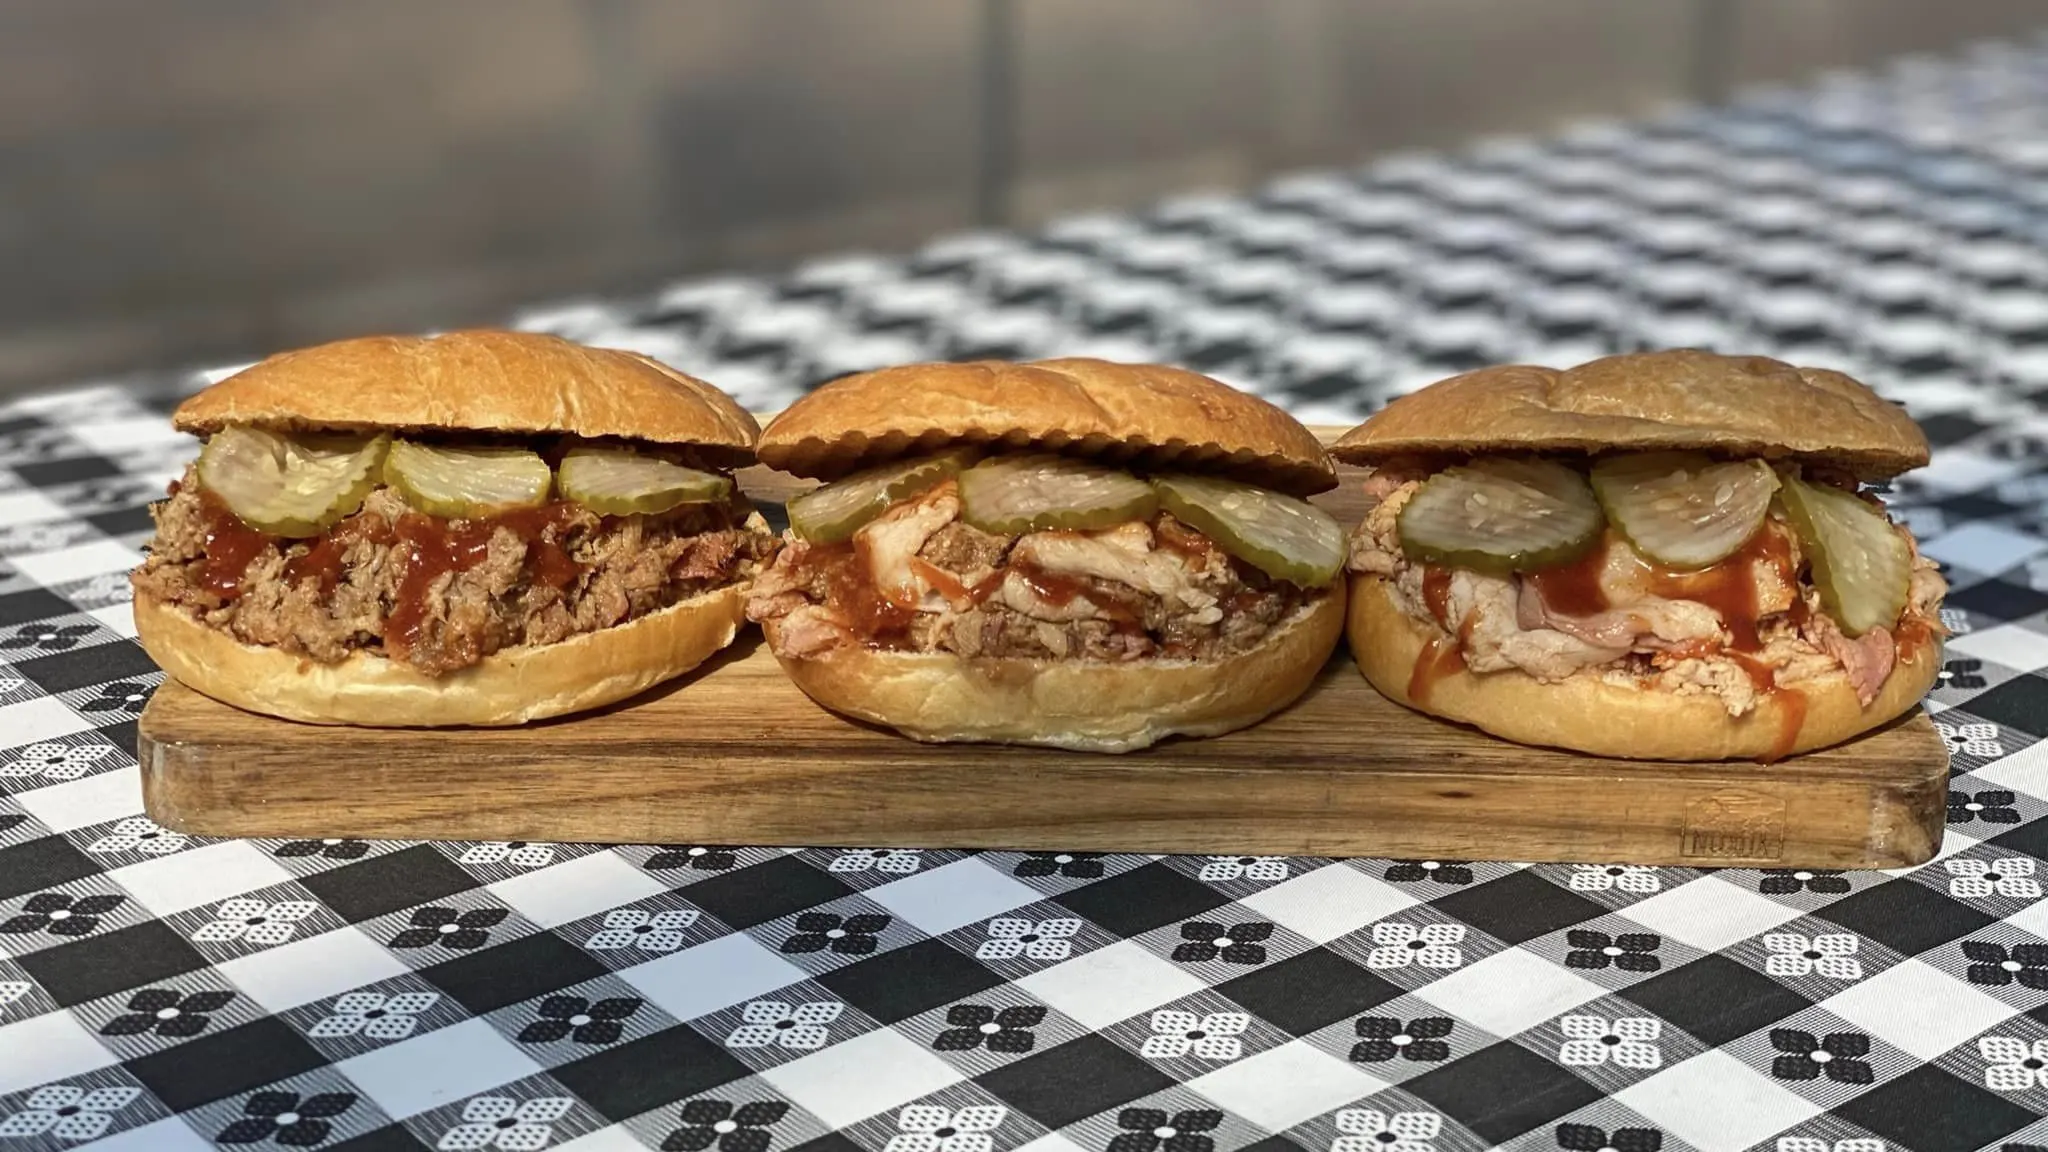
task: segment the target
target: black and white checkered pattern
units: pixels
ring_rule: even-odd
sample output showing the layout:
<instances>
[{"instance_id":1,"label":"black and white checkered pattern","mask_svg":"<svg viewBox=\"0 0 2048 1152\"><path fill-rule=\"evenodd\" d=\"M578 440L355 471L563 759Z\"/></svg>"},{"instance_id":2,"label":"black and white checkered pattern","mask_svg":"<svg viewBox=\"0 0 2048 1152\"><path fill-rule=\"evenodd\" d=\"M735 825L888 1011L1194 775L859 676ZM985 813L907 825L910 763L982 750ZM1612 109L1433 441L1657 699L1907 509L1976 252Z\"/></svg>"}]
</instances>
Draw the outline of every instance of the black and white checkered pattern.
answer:
<instances>
[{"instance_id":1,"label":"black and white checkered pattern","mask_svg":"<svg viewBox=\"0 0 2048 1152\"><path fill-rule=\"evenodd\" d=\"M214 841L163 832L139 814L133 719L161 675L132 643L124 577L150 527L144 507L192 452L162 415L198 378L127 382L0 407L0 1149L237 1147L689 1149L728 1152L1468 1152L1484 1148L1856 1152L2034 1147L2048 1134L2048 511L2048 50L2023 44L1754 98L1735 107L1284 180L1249 198L1187 198L1138 216L1073 219L1035 234L959 236L904 257L822 260L780 278L689 282L647 300L536 309L519 323L657 355L768 410L832 375L912 358L1078 354L1182 362L1270 396L1306 419L1346 423L1425 381L1493 360L1569 363L1619 349L1689 343L1842 367L1906 403L1938 446L1933 466L1897 485L1897 505L1952 580L1953 643L1929 705L1956 755L1948 837L1937 862L1901 872L1850 874L1484 863L542 844Z\"/></svg>"}]
</instances>

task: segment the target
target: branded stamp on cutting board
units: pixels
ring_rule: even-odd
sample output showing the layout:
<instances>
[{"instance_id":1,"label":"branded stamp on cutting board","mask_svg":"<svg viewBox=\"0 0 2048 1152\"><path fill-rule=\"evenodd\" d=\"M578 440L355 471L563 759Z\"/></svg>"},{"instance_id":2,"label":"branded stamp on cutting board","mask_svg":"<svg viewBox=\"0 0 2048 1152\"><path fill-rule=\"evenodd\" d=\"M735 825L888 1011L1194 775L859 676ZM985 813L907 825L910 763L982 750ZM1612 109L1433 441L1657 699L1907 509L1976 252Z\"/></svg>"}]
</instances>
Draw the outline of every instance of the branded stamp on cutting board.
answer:
<instances>
[{"instance_id":1,"label":"branded stamp on cutting board","mask_svg":"<svg viewBox=\"0 0 2048 1152\"><path fill-rule=\"evenodd\" d=\"M310 726L250 715L168 682L152 698L139 727L147 811L165 827L202 835L959 847L1234 854L1586 861L1709 866L1903 867L1932 857L1945 819L1948 748L1920 709L1854 742L1772 764L1615 761L1516 745L1394 705L1367 685L1342 647L1301 702L1257 727L1214 739L1169 741L1144 752L1116 756L973 744L925 745L824 712L789 683L754 631L695 673L610 710L508 730L380 730ZM1356 471L1342 468L1343 485L1316 500L1349 527L1362 515ZM740 477L750 496L773 504L798 488L789 479L757 468Z\"/></svg>"}]
</instances>

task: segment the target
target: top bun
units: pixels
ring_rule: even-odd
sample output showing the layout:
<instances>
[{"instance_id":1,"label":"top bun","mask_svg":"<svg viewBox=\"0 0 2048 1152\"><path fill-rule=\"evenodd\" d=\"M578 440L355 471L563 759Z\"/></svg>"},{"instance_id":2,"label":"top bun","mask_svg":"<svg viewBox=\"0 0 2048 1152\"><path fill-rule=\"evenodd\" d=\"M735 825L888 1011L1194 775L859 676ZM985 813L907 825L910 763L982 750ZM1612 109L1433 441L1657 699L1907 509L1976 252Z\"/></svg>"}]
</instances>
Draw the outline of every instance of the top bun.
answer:
<instances>
[{"instance_id":1,"label":"top bun","mask_svg":"<svg viewBox=\"0 0 2048 1152\"><path fill-rule=\"evenodd\" d=\"M1165 366L1073 358L1020 363L990 361L904 365L834 380L797 401L770 422L756 447L760 461L785 472L828 480L896 457L958 444L1035 448L1130 465L1220 474L1301 496L1336 487L1334 468L1316 437L1283 410L1195 372Z\"/></svg>"},{"instance_id":2,"label":"top bun","mask_svg":"<svg viewBox=\"0 0 2048 1152\"><path fill-rule=\"evenodd\" d=\"M1564 370L1522 365L1491 367L1444 380L1395 400L1331 446L1333 457L1361 465L1400 456L1516 451L1587 452L1693 449L1740 456L1815 461L1844 467L1865 480L1882 479L1927 464L1930 450L1923 433L1902 409L1841 372L1792 366L1766 357L1737 357L1689 349L1610 356Z\"/></svg>"},{"instance_id":3,"label":"top bun","mask_svg":"<svg viewBox=\"0 0 2048 1152\"><path fill-rule=\"evenodd\" d=\"M285 430L377 428L572 435L587 438L613 437L710 449L720 458L745 459L759 433L757 422L725 393L637 353L584 347L550 335L478 329L427 337L365 337L274 355L192 396L172 414L177 430L205 435L233 423Z\"/></svg>"}]
</instances>

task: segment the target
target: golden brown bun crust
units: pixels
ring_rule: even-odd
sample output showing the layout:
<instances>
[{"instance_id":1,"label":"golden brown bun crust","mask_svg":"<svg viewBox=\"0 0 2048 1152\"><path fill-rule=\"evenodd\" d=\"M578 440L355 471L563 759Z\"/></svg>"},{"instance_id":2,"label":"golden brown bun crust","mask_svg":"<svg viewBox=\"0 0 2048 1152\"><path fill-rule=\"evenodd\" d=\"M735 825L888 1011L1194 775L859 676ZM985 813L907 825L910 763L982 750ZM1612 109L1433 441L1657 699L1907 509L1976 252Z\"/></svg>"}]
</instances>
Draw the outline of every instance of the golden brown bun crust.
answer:
<instances>
[{"instance_id":1,"label":"golden brown bun crust","mask_svg":"<svg viewBox=\"0 0 2048 1152\"><path fill-rule=\"evenodd\" d=\"M245 710L304 722L381 727L507 726L606 706L685 673L730 643L742 622L746 584L721 588L621 625L579 635L555 644L501 650L475 665L442 677L429 677L399 662L361 652L338 664L324 664L269 647L249 645L153 598L138 596L133 605L138 637L146 651L169 675L202 694Z\"/></svg>"},{"instance_id":2,"label":"golden brown bun crust","mask_svg":"<svg viewBox=\"0 0 2048 1152\"><path fill-rule=\"evenodd\" d=\"M1216 473L1303 496L1335 487L1334 469L1316 436L1285 412L1255 397L1193 372L1170 367L1076 358L1030 362L920 363L840 378L803 397L771 421L756 447L761 462L785 472L829 480L870 464L955 443L1029 446L1130 464Z\"/></svg>"},{"instance_id":3,"label":"golden brown bun crust","mask_svg":"<svg viewBox=\"0 0 2048 1152\"><path fill-rule=\"evenodd\" d=\"M703 446L726 458L745 458L759 432L755 419L721 391L637 353L584 347L550 335L478 329L428 337L386 336L352 339L272 356L196 394L174 411L174 427L205 436L231 423L281 429L340 429L364 427L574 435L586 438L618 437L664 444Z\"/></svg>"},{"instance_id":4,"label":"golden brown bun crust","mask_svg":"<svg viewBox=\"0 0 2048 1152\"><path fill-rule=\"evenodd\" d=\"M1341 583L1300 611L1257 648L1224 662L1142 661L1127 663L990 658L841 648L813 658L782 658L776 621L762 624L771 648L794 683L822 707L930 742L971 741L1037 745L1092 752L1124 752L1145 748L1170 735L1209 736L1247 727L1286 707L1308 689L1333 653L1344 623L1344 595Z\"/></svg>"},{"instance_id":5,"label":"golden brown bun crust","mask_svg":"<svg viewBox=\"0 0 2048 1152\"><path fill-rule=\"evenodd\" d=\"M1433 683L1425 705L1408 699L1408 682L1432 631L1400 610L1388 581L1374 575L1353 576L1346 637L1360 672L1385 696L1408 707L1469 724L1508 740L1618 758L1688 761L1764 758L1778 747L1786 707L1776 694L1764 696L1750 714L1735 719L1713 695L1687 695L1618 686L1583 676L1548 685L1518 671L1477 674L1461 670ZM1935 681L1941 662L1939 646L1929 642L1897 666L1868 709L1861 706L1845 675L1791 685L1807 698L1807 712L1791 752L1803 752L1835 744L1883 724L1916 706Z\"/></svg>"},{"instance_id":6,"label":"golden brown bun crust","mask_svg":"<svg viewBox=\"0 0 2048 1152\"><path fill-rule=\"evenodd\" d=\"M1394 400L1331 447L1333 457L1362 465L1399 456L1517 451L1588 452L1699 449L1745 456L1823 461L1848 468L1864 479L1880 479L1928 464L1929 448L1923 433L1903 410L1841 372L1794 366L1764 357L1733 357L1690 349L1610 356L1563 371L1527 365L1496 366L1456 376Z\"/></svg>"}]
</instances>

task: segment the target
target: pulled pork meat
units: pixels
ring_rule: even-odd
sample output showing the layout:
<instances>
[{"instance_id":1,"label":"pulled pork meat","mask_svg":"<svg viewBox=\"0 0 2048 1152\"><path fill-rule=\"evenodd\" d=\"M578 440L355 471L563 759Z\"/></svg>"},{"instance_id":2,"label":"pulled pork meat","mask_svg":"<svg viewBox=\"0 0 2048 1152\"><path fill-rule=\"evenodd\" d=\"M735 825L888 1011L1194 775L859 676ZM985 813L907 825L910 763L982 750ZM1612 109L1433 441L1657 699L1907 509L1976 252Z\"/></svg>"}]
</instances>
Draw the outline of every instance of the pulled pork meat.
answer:
<instances>
[{"instance_id":1,"label":"pulled pork meat","mask_svg":"<svg viewBox=\"0 0 2048 1152\"><path fill-rule=\"evenodd\" d=\"M1506 577L1411 563L1398 539L1398 515L1429 473L1421 467L1395 465L1370 472L1364 488L1373 505L1352 538L1349 570L1387 578L1404 612L1435 627L1446 645L1455 638L1464 666L1477 674L1515 669L1548 683L1586 674L1619 684L1716 697L1732 716L1745 715L1773 688L1827 677L1844 676L1866 706L1878 695L1904 649L1943 633L1937 609L1947 587L1935 564L1920 554L1909 533L1899 529L1913 551L1908 601L1896 629L1877 628L1849 640L1823 608L1795 533L1774 514L1742 551L1699 573L1670 573L1650 564L1611 528L1586 558L1556 570ZM1807 477L1854 487L1854 479Z\"/></svg>"},{"instance_id":2,"label":"pulled pork meat","mask_svg":"<svg viewBox=\"0 0 2048 1152\"><path fill-rule=\"evenodd\" d=\"M960 520L957 486L951 480L885 511L843 544L813 544L791 538L753 586L748 606L749 618L774 624L777 650L788 656L813 656L846 644L973 657L1077 658L1090 660L1211 659L1248 651L1319 592L1276 580L1232 558L1213 541L1167 514L1094 532L1048 531L1007 537L983 532Z\"/></svg>"},{"instance_id":3,"label":"pulled pork meat","mask_svg":"<svg viewBox=\"0 0 2048 1152\"><path fill-rule=\"evenodd\" d=\"M776 546L775 538L737 506L689 504L660 515L605 517L566 501L480 520L443 520L412 511L393 488L375 488L357 512L313 540L291 540L257 533L244 525L188 471L153 511L158 527L148 558L132 579L137 590L251 644L275 647L325 663L338 663L357 651L371 651L435 676L467 667L506 647L547 644L628 621L752 575Z\"/></svg>"}]
</instances>

